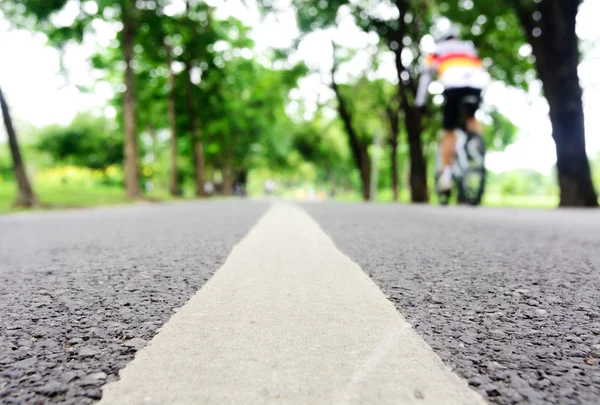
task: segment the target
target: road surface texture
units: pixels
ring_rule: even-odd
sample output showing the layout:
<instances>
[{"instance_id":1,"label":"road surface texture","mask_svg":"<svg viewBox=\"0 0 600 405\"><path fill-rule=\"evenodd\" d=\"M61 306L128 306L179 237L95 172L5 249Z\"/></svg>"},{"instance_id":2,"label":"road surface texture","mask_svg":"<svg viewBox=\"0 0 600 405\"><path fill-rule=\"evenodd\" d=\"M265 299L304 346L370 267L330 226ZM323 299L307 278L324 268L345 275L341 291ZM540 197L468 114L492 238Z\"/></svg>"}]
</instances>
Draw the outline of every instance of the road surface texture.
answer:
<instances>
[{"instance_id":1,"label":"road surface texture","mask_svg":"<svg viewBox=\"0 0 600 405\"><path fill-rule=\"evenodd\" d=\"M185 303L224 262L233 246L241 239L267 209L266 203L214 203L116 208L0 217L0 404L87 404L101 398L101 385L116 378L117 373L172 315L173 309Z\"/></svg>"},{"instance_id":2,"label":"road surface texture","mask_svg":"<svg viewBox=\"0 0 600 405\"><path fill-rule=\"evenodd\" d=\"M82 403L127 404L246 403L363 403L468 404L473 403L600 404L600 214L593 211L551 211L478 209L348 204L304 204L306 212L290 205L232 202L186 203L0 217L0 404Z\"/></svg>"},{"instance_id":3,"label":"road surface texture","mask_svg":"<svg viewBox=\"0 0 600 405\"><path fill-rule=\"evenodd\" d=\"M402 318L378 288L357 265L340 252L308 215L296 208L277 204L236 247L225 264L215 275L161 330L144 351L122 371L120 381L107 385L100 405L293 404L347 404L484 405L483 399L451 371Z\"/></svg>"},{"instance_id":4,"label":"road surface texture","mask_svg":"<svg viewBox=\"0 0 600 405\"><path fill-rule=\"evenodd\" d=\"M304 206L331 237L339 248L362 267L443 360L491 402L502 404L532 403L537 404L600 404L600 228L600 211L549 211L422 207L370 205L313 204Z\"/></svg>"}]
</instances>

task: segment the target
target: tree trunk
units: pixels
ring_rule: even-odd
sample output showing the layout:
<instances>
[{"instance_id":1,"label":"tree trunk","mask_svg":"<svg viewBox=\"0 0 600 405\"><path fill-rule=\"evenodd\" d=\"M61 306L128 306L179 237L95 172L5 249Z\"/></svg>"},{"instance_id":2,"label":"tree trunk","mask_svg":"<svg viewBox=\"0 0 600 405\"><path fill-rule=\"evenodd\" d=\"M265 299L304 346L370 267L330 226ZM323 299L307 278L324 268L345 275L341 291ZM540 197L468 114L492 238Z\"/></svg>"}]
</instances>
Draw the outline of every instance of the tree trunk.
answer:
<instances>
[{"instance_id":1,"label":"tree trunk","mask_svg":"<svg viewBox=\"0 0 600 405\"><path fill-rule=\"evenodd\" d=\"M408 175L411 192L411 201L414 203L423 203L428 201L427 177L426 162L423 152L421 136L422 130L419 112L403 98L403 109L405 113L405 125L407 132L407 137L408 141L410 162Z\"/></svg>"},{"instance_id":2,"label":"tree trunk","mask_svg":"<svg viewBox=\"0 0 600 405\"><path fill-rule=\"evenodd\" d=\"M204 160L204 152L203 145L200 138L198 120L195 99L193 93L194 85L191 78L191 67L192 63L191 56L189 55L185 58L186 88L186 101L187 107L189 128L192 141L192 146L194 158L195 175L196 195L197 197L201 197L205 196L204 186L205 184L205 178L204 169L205 165ZM190 4L190 0L185 1L186 13L189 16L191 6ZM193 30L193 26L189 28Z\"/></svg>"},{"instance_id":3,"label":"tree trunk","mask_svg":"<svg viewBox=\"0 0 600 405\"><path fill-rule=\"evenodd\" d=\"M124 110L124 126L125 132L124 153L125 159L124 164L126 193L127 197L133 199L139 197L140 193L140 185L138 161L138 155L135 95L134 82L134 74L132 66L135 35L135 29L127 11L123 12L123 53L125 65L125 84L126 88L124 94L123 106Z\"/></svg>"},{"instance_id":4,"label":"tree trunk","mask_svg":"<svg viewBox=\"0 0 600 405\"><path fill-rule=\"evenodd\" d=\"M404 16L409 12L417 16L419 11L414 9L418 2L409 0L394 0L401 17L397 20L398 24L394 26L386 26L386 39L390 48L394 50L398 81L398 94L401 108L404 113L410 161L409 176L409 182L411 193L411 202L416 203L427 202L429 198L427 184L427 177L426 162L423 154L421 137L422 129L421 115L413 103L416 92L416 87L412 77L402 78L410 73L403 64L401 55L404 46L391 47L392 43L403 44L405 36L410 34Z\"/></svg>"},{"instance_id":5,"label":"tree trunk","mask_svg":"<svg viewBox=\"0 0 600 405\"><path fill-rule=\"evenodd\" d=\"M14 203L15 206L24 207L32 207L38 205L38 201L27 175L17 138L15 130L13 126L8 105L5 99L1 87L0 90L0 105L7 134L8 135L9 145L13 162L13 168L14 174L17 184L17 196Z\"/></svg>"},{"instance_id":6,"label":"tree trunk","mask_svg":"<svg viewBox=\"0 0 600 405\"><path fill-rule=\"evenodd\" d=\"M586 152L583 108L580 101L578 106L573 105L568 101L563 105L550 107L550 114L553 130L552 134L556 144L558 181L560 189L560 207L598 207L598 200L591 177L590 168ZM560 93L566 100L574 100L576 92L581 90L577 82L576 88L563 82Z\"/></svg>"},{"instance_id":7,"label":"tree trunk","mask_svg":"<svg viewBox=\"0 0 600 405\"><path fill-rule=\"evenodd\" d=\"M223 185L222 187L223 191L223 195L227 196L231 196L233 193L233 168L231 162L225 161L223 164L222 174L223 180L222 179Z\"/></svg>"},{"instance_id":8,"label":"tree trunk","mask_svg":"<svg viewBox=\"0 0 600 405\"><path fill-rule=\"evenodd\" d=\"M208 164L210 165L208 166L210 169L208 177L209 181L214 185L215 183L215 168L216 164L214 161Z\"/></svg>"},{"instance_id":9,"label":"tree trunk","mask_svg":"<svg viewBox=\"0 0 600 405\"><path fill-rule=\"evenodd\" d=\"M172 55L170 47L165 43L165 50L167 58L168 70L168 83L169 87L167 99L168 117L170 132L169 148L170 152L169 188L170 194L173 196L180 196L181 194L178 183L177 150L177 139L176 106L176 80L175 75L172 69Z\"/></svg>"},{"instance_id":10,"label":"tree trunk","mask_svg":"<svg viewBox=\"0 0 600 405\"><path fill-rule=\"evenodd\" d=\"M188 115L188 124L192 142L193 150L195 174L196 196L201 197L205 195L204 190L204 153L203 146L199 138L197 115L193 92L193 84L191 80L191 65L190 61L185 61L186 86L185 91L186 104Z\"/></svg>"},{"instance_id":11,"label":"tree trunk","mask_svg":"<svg viewBox=\"0 0 600 405\"><path fill-rule=\"evenodd\" d=\"M542 14L538 22L532 16L533 10L521 6L517 9L518 15L536 59L536 69L543 84L544 94L549 104L552 135L556 145L558 181L560 188L560 207L598 207L598 202L591 176L589 163L586 151L584 119L581 88L578 75L579 56L578 39L575 29L577 12L580 1L544 0L536 5L536 11Z\"/></svg>"},{"instance_id":12,"label":"tree trunk","mask_svg":"<svg viewBox=\"0 0 600 405\"><path fill-rule=\"evenodd\" d=\"M393 201L397 202L399 199L399 189L398 166L398 155L397 157L398 149L399 125L399 112L392 107L388 106L386 109L386 113L388 118L389 123L390 135L389 140L391 148L391 176L393 196Z\"/></svg>"},{"instance_id":13,"label":"tree trunk","mask_svg":"<svg viewBox=\"0 0 600 405\"><path fill-rule=\"evenodd\" d=\"M373 197L371 194L371 162L370 157L368 153L368 147L361 145L359 153L360 155L360 165L359 167L362 185L362 196L365 201L371 201Z\"/></svg>"},{"instance_id":14,"label":"tree trunk","mask_svg":"<svg viewBox=\"0 0 600 405\"><path fill-rule=\"evenodd\" d=\"M147 131L152 143L151 145L151 149L152 157L155 162L158 157L158 138L156 129L153 124L148 124L147 127Z\"/></svg>"},{"instance_id":15,"label":"tree trunk","mask_svg":"<svg viewBox=\"0 0 600 405\"><path fill-rule=\"evenodd\" d=\"M362 186L362 194L365 201L371 201L371 163L367 145L362 144L352 124L352 116L336 82L333 78L335 71L332 74L332 88L335 92L338 103L338 112L344 124L349 140L351 151L356 165L359 170Z\"/></svg>"},{"instance_id":16,"label":"tree trunk","mask_svg":"<svg viewBox=\"0 0 600 405\"><path fill-rule=\"evenodd\" d=\"M196 176L196 197L202 197L206 196L205 190L205 174L204 151L203 144L198 133L199 131L198 129L199 127L197 120L194 126L196 132L194 144L194 154L196 166L195 170Z\"/></svg>"},{"instance_id":17,"label":"tree trunk","mask_svg":"<svg viewBox=\"0 0 600 405\"><path fill-rule=\"evenodd\" d=\"M396 64L398 71L398 87L401 104L405 119L405 125L409 149L410 164L409 171L409 181L411 193L411 201L414 203L423 203L427 202L429 198L427 184L427 178L426 161L424 156L421 137L422 129L422 124L420 114L414 105L409 102L407 86L403 81L401 76L405 69L401 61L400 53L396 51Z\"/></svg>"},{"instance_id":18,"label":"tree trunk","mask_svg":"<svg viewBox=\"0 0 600 405\"><path fill-rule=\"evenodd\" d=\"M398 146L397 142L391 144L391 176L393 196L393 201L398 203L399 197L399 189L398 166L398 161L397 156Z\"/></svg>"},{"instance_id":19,"label":"tree trunk","mask_svg":"<svg viewBox=\"0 0 600 405\"><path fill-rule=\"evenodd\" d=\"M248 172L246 169L242 169L237 172L235 183L236 184L240 187L240 192L242 196L246 196L247 194L247 188Z\"/></svg>"},{"instance_id":20,"label":"tree trunk","mask_svg":"<svg viewBox=\"0 0 600 405\"><path fill-rule=\"evenodd\" d=\"M242 186L243 186L244 190L246 189L247 185L248 176L248 172L246 169L242 169L238 171L236 181L238 183Z\"/></svg>"},{"instance_id":21,"label":"tree trunk","mask_svg":"<svg viewBox=\"0 0 600 405\"><path fill-rule=\"evenodd\" d=\"M398 170L399 168L398 175L398 190L399 200L403 199L402 198L402 194L404 185L406 180L405 178L405 174L407 171L406 165L407 163L406 159L404 157L402 152L400 152L400 157L398 157Z\"/></svg>"}]
</instances>

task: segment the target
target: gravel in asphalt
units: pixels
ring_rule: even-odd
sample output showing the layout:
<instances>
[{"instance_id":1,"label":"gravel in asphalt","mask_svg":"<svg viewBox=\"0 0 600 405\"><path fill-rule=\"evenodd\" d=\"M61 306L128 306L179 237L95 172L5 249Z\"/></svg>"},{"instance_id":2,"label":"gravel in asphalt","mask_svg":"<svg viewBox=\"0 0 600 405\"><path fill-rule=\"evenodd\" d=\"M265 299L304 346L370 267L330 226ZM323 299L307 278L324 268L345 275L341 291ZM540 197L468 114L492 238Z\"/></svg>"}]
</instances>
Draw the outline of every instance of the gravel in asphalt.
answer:
<instances>
[{"instance_id":1,"label":"gravel in asphalt","mask_svg":"<svg viewBox=\"0 0 600 405\"><path fill-rule=\"evenodd\" d=\"M343 251L363 268L442 359L491 402L502 404L600 404L600 214L594 211L546 211L337 204L305 204L306 208ZM133 207L0 217L0 402L4 404L91 403L101 398L101 385L116 379L116 374L170 317L174 309L185 303L222 264L235 243L250 229L268 205L259 203L223 202Z\"/></svg>"},{"instance_id":2,"label":"gravel in asphalt","mask_svg":"<svg viewBox=\"0 0 600 405\"><path fill-rule=\"evenodd\" d=\"M207 404L230 405L248 404L299 405L485 405L483 399L445 366L359 267L339 251L313 220L301 209L277 203L232 251L225 264L160 330L150 343L120 372L120 380L104 387L101 405L190 405Z\"/></svg>"},{"instance_id":3,"label":"gravel in asphalt","mask_svg":"<svg viewBox=\"0 0 600 405\"><path fill-rule=\"evenodd\" d=\"M185 203L7 216L0 218L0 404L89 404L101 398L101 385L116 379L118 372L170 317L174 309L184 304L224 262L233 246L245 235L267 208L267 204L252 202L217 202L211 203Z\"/></svg>"},{"instance_id":4,"label":"gravel in asphalt","mask_svg":"<svg viewBox=\"0 0 600 405\"><path fill-rule=\"evenodd\" d=\"M318 221L340 249L363 268L442 359L491 402L504 405L521 403L542 404L599 404L600 397L600 213L595 211L547 211L417 206L334 204L305 204L304 208Z\"/></svg>"}]
</instances>

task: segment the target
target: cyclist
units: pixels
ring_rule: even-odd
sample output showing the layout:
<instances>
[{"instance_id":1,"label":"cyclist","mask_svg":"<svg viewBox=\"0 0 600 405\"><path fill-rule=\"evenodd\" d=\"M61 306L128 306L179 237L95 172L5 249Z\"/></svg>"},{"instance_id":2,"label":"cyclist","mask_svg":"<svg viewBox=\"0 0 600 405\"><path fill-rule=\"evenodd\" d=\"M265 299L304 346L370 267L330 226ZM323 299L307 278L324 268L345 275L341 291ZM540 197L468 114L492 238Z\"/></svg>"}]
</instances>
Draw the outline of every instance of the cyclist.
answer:
<instances>
[{"instance_id":1,"label":"cyclist","mask_svg":"<svg viewBox=\"0 0 600 405\"><path fill-rule=\"evenodd\" d=\"M462 100L469 95L477 102L466 104L466 131L481 133L481 127L475 118L475 114L480 105L482 92L489 82L489 75L485 70L472 42L461 40L459 36L460 32L456 26L452 25L447 29L440 32L434 37L436 47L434 52L426 57L424 61L423 71L420 79L416 99L416 104L423 112L427 98L427 91L431 80L432 72L436 72L438 79L444 88L443 125L444 133L441 141L442 171L438 183L438 191L443 192L452 189L452 172L451 168L455 146L455 129L459 127Z\"/></svg>"}]
</instances>

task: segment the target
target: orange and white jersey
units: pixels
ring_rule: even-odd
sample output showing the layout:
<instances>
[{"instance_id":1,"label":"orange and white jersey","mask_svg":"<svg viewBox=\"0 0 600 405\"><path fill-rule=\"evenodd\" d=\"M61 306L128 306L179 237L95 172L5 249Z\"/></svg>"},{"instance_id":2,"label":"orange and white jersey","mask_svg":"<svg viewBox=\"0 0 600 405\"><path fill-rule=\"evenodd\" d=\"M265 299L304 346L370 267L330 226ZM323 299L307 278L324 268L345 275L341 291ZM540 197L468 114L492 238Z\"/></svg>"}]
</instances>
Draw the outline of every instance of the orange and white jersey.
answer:
<instances>
[{"instance_id":1,"label":"orange and white jersey","mask_svg":"<svg viewBox=\"0 0 600 405\"><path fill-rule=\"evenodd\" d=\"M483 90L489 84L490 76L485 70L476 50L472 42L453 39L449 39L436 44L436 49L434 53L425 57L423 73L419 85L419 90L417 96L417 105L423 105L425 101L426 97L427 88L431 79L431 71L437 71L437 79L443 85L445 89L470 87Z\"/></svg>"}]
</instances>

